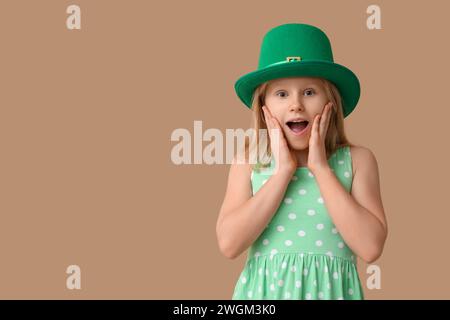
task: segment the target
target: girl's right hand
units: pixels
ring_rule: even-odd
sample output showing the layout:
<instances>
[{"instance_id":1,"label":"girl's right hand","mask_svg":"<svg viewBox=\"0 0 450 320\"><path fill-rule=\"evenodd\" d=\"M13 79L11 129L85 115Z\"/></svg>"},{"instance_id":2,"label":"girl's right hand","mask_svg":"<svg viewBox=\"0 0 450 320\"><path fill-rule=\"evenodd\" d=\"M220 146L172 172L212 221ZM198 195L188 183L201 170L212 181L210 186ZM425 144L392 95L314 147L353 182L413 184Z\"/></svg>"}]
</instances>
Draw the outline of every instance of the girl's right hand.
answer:
<instances>
[{"instance_id":1,"label":"girl's right hand","mask_svg":"<svg viewBox=\"0 0 450 320\"><path fill-rule=\"evenodd\" d=\"M288 173L289 175L293 175L297 167L297 161L294 152L290 149L288 145L282 129L277 119L271 115L269 109L265 106L263 106L264 117L269 133L270 139L270 143L272 154L275 158L276 165L278 170Z\"/></svg>"}]
</instances>

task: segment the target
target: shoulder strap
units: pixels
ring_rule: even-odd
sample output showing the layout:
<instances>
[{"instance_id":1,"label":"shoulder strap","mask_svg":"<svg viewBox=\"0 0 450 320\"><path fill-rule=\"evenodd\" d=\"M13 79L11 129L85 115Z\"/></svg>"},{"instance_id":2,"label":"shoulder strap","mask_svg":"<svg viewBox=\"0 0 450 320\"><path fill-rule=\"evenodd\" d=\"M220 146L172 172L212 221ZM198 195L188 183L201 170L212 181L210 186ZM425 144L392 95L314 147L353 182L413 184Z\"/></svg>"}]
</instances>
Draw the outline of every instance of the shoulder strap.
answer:
<instances>
[{"instance_id":1,"label":"shoulder strap","mask_svg":"<svg viewBox=\"0 0 450 320\"><path fill-rule=\"evenodd\" d=\"M352 172L352 162L350 150L350 146L344 146L337 149L331 160L331 164L334 170L337 174L344 175L351 178Z\"/></svg>"}]
</instances>

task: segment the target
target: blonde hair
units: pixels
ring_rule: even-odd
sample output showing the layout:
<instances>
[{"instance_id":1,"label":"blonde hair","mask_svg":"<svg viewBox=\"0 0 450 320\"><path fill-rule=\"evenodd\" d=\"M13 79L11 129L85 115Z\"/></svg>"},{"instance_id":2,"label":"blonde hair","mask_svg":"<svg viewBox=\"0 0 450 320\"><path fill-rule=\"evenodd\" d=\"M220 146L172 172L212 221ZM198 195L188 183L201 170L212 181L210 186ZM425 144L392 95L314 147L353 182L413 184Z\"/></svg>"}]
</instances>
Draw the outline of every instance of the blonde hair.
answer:
<instances>
[{"instance_id":1,"label":"blonde hair","mask_svg":"<svg viewBox=\"0 0 450 320\"><path fill-rule=\"evenodd\" d=\"M270 148L270 137L267 131L261 131L261 129L267 130L267 126L264 120L262 106L265 105L265 98L268 85L270 81L267 81L257 87L254 91L252 105L252 126L255 134L252 137L252 141L246 139L245 144L245 153L247 157L249 153L253 155L259 154L255 163L250 162L252 168L257 170L269 166L272 156ZM322 78L317 78L321 81L327 97L333 104L330 116L330 121L325 139L325 146L327 159L339 148L345 146L355 146L347 138L344 129L344 119L341 96L335 85L331 82ZM261 134L263 132L268 134Z\"/></svg>"}]
</instances>

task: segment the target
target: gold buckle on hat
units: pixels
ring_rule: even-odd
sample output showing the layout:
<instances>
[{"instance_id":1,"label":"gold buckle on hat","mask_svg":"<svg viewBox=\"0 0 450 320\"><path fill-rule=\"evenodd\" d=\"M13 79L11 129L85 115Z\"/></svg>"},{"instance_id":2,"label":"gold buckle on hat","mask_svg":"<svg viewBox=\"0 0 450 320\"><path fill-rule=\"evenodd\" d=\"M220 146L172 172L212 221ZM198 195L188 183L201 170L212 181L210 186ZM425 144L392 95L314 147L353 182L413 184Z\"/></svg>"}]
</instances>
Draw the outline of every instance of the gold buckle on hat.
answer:
<instances>
[{"instance_id":1,"label":"gold buckle on hat","mask_svg":"<svg viewBox=\"0 0 450 320\"><path fill-rule=\"evenodd\" d=\"M291 57L286 57L286 59L288 62L293 61L300 61L301 59L301 57L299 56L293 56Z\"/></svg>"}]
</instances>

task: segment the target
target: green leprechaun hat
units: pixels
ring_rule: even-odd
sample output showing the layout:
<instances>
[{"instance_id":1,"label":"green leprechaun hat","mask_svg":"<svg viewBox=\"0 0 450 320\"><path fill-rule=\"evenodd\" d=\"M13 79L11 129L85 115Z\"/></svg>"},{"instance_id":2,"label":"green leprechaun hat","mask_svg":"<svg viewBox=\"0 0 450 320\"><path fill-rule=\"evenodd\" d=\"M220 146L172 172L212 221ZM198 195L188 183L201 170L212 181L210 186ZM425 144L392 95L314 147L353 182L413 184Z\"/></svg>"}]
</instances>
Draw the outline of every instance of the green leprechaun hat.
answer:
<instances>
[{"instance_id":1,"label":"green leprechaun hat","mask_svg":"<svg viewBox=\"0 0 450 320\"><path fill-rule=\"evenodd\" d=\"M355 108L360 96L360 84L356 75L350 70L344 66L334 62L330 41L323 31L312 25L296 23L290 23L277 26L268 31L264 37L261 46L258 69L242 76L237 80L234 87L239 98L247 107L251 108L255 89L261 84L267 81L279 78L292 77L320 77L331 81L341 93L344 117L348 116Z\"/></svg>"}]
</instances>

